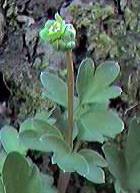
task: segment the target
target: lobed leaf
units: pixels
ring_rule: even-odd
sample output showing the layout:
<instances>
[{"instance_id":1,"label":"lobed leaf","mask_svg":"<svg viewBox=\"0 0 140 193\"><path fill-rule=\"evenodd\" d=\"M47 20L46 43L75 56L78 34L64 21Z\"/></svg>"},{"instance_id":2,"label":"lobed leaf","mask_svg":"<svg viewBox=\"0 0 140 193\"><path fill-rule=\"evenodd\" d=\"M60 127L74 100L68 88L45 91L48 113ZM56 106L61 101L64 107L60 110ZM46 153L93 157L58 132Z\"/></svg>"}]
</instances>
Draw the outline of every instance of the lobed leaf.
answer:
<instances>
[{"instance_id":1,"label":"lobed leaf","mask_svg":"<svg viewBox=\"0 0 140 193\"><path fill-rule=\"evenodd\" d=\"M45 96L54 102L55 102L60 105L66 107L67 107L67 87L64 81L54 74L49 72L43 72L40 77L41 79L42 84L44 88L44 92Z\"/></svg>"},{"instance_id":2,"label":"lobed leaf","mask_svg":"<svg viewBox=\"0 0 140 193\"><path fill-rule=\"evenodd\" d=\"M54 126L50 124L46 121L34 118L29 119L31 118L28 119L26 120L21 124L20 129L20 133L24 132L25 131L33 131L37 133L39 135L37 136L42 136L44 134L50 134L55 135L61 137L62 137L61 132Z\"/></svg>"},{"instance_id":3,"label":"lobed leaf","mask_svg":"<svg viewBox=\"0 0 140 193\"><path fill-rule=\"evenodd\" d=\"M111 110L101 108L99 104L99 108L100 107L98 110L98 105L96 105L94 109L94 107L88 112L81 116L82 117L78 120L80 125L79 132L79 138L84 140L91 141L96 141L103 142L107 137L113 138L124 129L124 125L122 121L118 116L116 113Z\"/></svg>"},{"instance_id":4,"label":"lobed leaf","mask_svg":"<svg viewBox=\"0 0 140 193\"><path fill-rule=\"evenodd\" d=\"M88 58L83 61L82 62L79 68L76 85L77 85L77 91L80 99L80 103L84 104L91 103L103 103L108 101L109 99L114 98L115 98L120 95L122 91L119 87L114 86L110 86L117 77L120 71L120 67L119 67L118 63L112 62L106 62L101 65L99 65L95 71L94 66L94 64L92 60Z\"/></svg>"},{"instance_id":5,"label":"lobed leaf","mask_svg":"<svg viewBox=\"0 0 140 193\"><path fill-rule=\"evenodd\" d=\"M0 134L0 138L2 145L7 153L9 153L13 151L16 151L22 153L20 154L25 154L27 149L26 149L24 145L20 143L19 136L19 135L16 129L10 126L5 126L1 129Z\"/></svg>"},{"instance_id":6,"label":"lobed leaf","mask_svg":"<svg viewBox=\"0 0 140 193\"><path fill-rule=\"evenodd\" d=\"M2 173L2 179L6 193L46 193L57 192L55 191L47 191L50 190L51 190L52 185L50 180L49 179L46 183L44 180L42 175L39 171L35 165L30 165L26 159L20 154L16 152L11 152L13 153L9 153L4 164L4 165Z\"/></svg>"},{"instance_id":7,"label":"lobed leaf","mask_svg":"<svg viewBox=\"0 0 140 193\"><path fill-rule=\"evenodd\" d=\"M95 183L104 183L105 181L105 176L104 171L100 168L102 167L106 167L107 165L106 161L104 159L101 155L94 151L90 149L83 149L78 152L85 158L88 163L89 168L89 172L86 176L87 179Z\"/></svg>"}]
</instances>

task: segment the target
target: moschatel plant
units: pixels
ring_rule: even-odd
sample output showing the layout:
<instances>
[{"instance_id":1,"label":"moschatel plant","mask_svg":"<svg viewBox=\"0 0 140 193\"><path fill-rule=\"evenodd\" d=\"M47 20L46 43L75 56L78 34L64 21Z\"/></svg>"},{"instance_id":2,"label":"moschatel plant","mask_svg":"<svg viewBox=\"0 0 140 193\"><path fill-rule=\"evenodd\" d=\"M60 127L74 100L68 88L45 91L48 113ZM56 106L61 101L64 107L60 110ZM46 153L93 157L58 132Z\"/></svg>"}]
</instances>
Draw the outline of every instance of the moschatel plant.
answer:
<instances>
[{"instance_id":1,"label":"moschatel plant","mask_svg":"<svg viewBox=\"0 0 140 193\"><path fill-rule=\"evenodd\" d=\"M45 26L40 32L41 39L52 45L57 50L65 52L67 64L67 84L59 77L55 74L48 71L42 72L40 77L41 79L43 96L57 104L54 110L38 112L33 118L29 118L20 125L19 132L14 128L10 126L3 127L0 134L1 143L4 149L1 153L1 164L0 171L1 175L0 182L0 193L53 193L57 192L61 193L65 193L68 185L71 173L75 172L92 182L100 184L105 182L105 176L103 168L107 166L107 162L100 154L84 145L86 142L94 142L94 141L102 143L115 136L123 130L124 124L115 111L108 108L109 100L119 96L122 91L118 86L113 86L112 84L117 77L120 71L118 63L110 61L102 64L95 68L94 63L91 58L87 58L81 62L76 79L76 84L74 84L74 78L72 54L72 50L75 46L76 38L76 32L72 24L66 24L59 14L57 13L54 20L48 20L45 25ZM28 149L41 151L42 152L53 152L51 159L52 164L57 164L60 169L60 173L57 185L57 190L53 185L53 178L47 174L42 174L34 163L26 156ZM55 117L55 111L59 111L59 116ZM63 108L63 114L59 107Z\"/></svg>"}]
</instances>

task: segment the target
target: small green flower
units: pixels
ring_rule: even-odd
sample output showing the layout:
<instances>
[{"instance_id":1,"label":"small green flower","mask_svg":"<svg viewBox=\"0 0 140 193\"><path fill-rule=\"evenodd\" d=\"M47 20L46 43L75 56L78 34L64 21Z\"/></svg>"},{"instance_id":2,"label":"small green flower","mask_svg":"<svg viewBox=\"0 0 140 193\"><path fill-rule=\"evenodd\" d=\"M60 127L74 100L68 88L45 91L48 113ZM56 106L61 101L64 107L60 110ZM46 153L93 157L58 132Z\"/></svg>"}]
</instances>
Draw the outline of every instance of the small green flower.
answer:
<instances>
[{"instance_id":1,"label":"small green flower","mask_svg":"<svg viewBox=\"0 0 140 193\"><path fill-rule=\"evenodd\" d=\"M42 40L46 41L52 45L55 49L65 51L71 49L72 49L76 46L75 45L76 32L72 24L66 24L65 22L58 13L56 14L55 15L55 20L48 20L45 25L45 26L40 32L40 36Z\"/></svg>"}]
</instances>

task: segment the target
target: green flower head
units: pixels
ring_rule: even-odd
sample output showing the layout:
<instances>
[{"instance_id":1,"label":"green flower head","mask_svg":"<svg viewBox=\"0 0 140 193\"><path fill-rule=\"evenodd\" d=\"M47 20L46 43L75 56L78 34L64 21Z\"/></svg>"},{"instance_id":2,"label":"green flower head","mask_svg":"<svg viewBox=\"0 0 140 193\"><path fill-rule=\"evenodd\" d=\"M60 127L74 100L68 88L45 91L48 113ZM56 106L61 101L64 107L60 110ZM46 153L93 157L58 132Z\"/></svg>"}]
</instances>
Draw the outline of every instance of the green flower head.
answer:
<instances>
[{"instance_id":1,"label":"green flower head","mask_svg":"<svg viewBox=\"0 0 140 193\"><path fill-rule=\"evenodd\" d=\"M40 35L41 39L51 44L55 49L59 50L66 51L75 47L75 44L76 32L72 24L66 24L65 22L57 12L55 15L55 20L48 20L46 23L44 28L40 31Z\"/></svg>"}]
</instances>

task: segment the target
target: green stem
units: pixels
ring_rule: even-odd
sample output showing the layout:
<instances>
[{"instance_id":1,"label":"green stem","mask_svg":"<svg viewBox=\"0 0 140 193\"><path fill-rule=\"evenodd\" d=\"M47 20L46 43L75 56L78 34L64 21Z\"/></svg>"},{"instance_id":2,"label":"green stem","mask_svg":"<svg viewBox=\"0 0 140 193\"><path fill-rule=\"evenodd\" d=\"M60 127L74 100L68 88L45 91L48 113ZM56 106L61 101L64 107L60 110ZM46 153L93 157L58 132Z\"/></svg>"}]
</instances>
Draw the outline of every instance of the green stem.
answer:
<instances>
[{"instance_id":1,"label":"green stem","mask_svg":"<svg viewBox=\"0 0 140 193\"><path fill-rule=\"evenodd\" d=\"M73 147L73 142L72 138L73 134L73 114L74 92L74 74L73 65L72 52L71 50L66 52L67 68L67 78L68 94L68 126L67 139L66 139L68 144L69 144L72 149ZM68 186L71 174L72 173L65 173L62 171L60 171L60 173L58 183L58 187L59 193L65 193L67 189L67 185Z\"/></svg>"}]
</instances>

